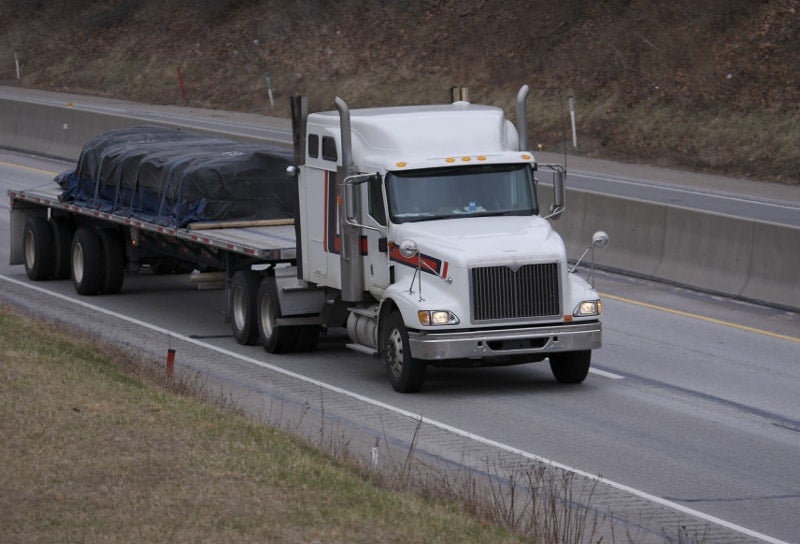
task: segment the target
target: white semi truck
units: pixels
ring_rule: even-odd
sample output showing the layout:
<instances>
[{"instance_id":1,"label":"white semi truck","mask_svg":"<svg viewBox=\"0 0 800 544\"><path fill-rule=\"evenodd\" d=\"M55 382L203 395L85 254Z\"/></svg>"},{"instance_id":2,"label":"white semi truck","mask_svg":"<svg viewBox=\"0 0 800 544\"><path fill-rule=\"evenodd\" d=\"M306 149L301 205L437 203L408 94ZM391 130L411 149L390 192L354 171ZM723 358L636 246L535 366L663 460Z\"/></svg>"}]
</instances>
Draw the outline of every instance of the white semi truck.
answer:
<instances>
[{"instance_id":1,"label":"white semi truck","mask_svg":"<svg viewBox=\"0 0 800 544\"><path fill-rule=\"evenodd\" d=\"M154 270L179 268L224 271L228 315L236 340L244 345L259 341L269 353L313 350L324 328L347 327L351 349L383 359L392 387L401 393L421 390L428 365L473 366L518 364L548 359L554 376L561 383L581 383L588 374L592 351L601 346L601 304L597 291L569 267L564 244L549 222L564 211L564 170L558 165L537 165L528 145L525 106L527 85L517 95L517 128L499 108L458 101L445 105L351 109L338 97L335 111L308 114L304 97L293 97L294 158L280 173L295 188L292 218L198 221L172 226L122 204L129 161L119 160L95 177L118 176L116 192L101 204L103 189L98 184L84 200L66 198L63 187L11 191L11 264L23 264L31 280L71 278L80 295L120 292L125 275L147 265ZM535 174L540 168L553 174L553 203L549 210L540 210ZM599 232L591 243L602 247L608 239Z\"/></svg>"}]
</instances>

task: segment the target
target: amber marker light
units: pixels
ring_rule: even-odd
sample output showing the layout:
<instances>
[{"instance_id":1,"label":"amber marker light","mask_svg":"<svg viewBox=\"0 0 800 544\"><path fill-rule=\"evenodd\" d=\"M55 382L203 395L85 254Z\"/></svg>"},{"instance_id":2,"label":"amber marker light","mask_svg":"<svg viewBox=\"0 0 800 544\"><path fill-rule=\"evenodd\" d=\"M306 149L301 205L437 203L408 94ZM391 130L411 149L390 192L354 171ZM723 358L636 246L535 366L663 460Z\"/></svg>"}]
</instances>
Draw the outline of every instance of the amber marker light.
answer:
<instances>
[{"instance_id":1,"label":"amber marker light","mask_svg":"<svg viewBox=\"0 0 800 544\"><path fill-rule=\"evenodd\" d=\"M401 168L403 168L407 166L407 163L403 161L401 161L396 163L396 167Z\"/></svg>"},{"instance_id":2,"label":"amber marker light","mask_svg":"<svg viewBox=\"0 0 800 544\"><path fill-rule=\"evenodd\" d=\"M486 156L481 156L483 155L477 157L478 162L479 161L484 161L486 160Z\"/></svg>"},{"instance_id":3,"label":"amber marker light","mask_svg":"<svg viewBox=\"0 0 800 544\"><path fill-rule=\"evenodd\" d=\"M471 161L471 157L465 156L460 159L464 162L468 162Z\"/></svg>"},{"instance_id":4,"label":"amber marker light","mask_svg":"<svg viewBox=\"0 0 800 544\"><path fill-rule=\"evenodd\" d=\"M520 157L525 160L529 160L533 157L532 156L528 154L524 154Z\"/></svg>"},{"instance_id":5,"label":"amber marker light","mask_svg":"<svg viewBox=\"0 0 800 544\"><path fill-rule=\"evenodd\" d=\"M453 163L455 162L455 158L451 157L449 157L444 160L448 163Z\"/></svg>"}]
</instances>

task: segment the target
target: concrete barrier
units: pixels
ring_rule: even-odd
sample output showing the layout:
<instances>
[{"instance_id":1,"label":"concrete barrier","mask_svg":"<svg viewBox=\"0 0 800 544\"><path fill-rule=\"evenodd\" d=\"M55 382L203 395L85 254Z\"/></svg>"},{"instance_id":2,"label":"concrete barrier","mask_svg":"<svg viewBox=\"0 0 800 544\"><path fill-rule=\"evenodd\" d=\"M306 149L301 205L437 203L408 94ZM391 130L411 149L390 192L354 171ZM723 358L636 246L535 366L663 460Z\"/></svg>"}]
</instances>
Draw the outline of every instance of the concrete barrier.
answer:
<instances>
[{"instance_id":1,"label":"concrete barrier","mask_svg":"<svg viewBox=\"0 0 800 544\"><path fill-rule=\"evenodd\" d=\"M794 228L768 223L754 223L751 264L748 280L740 294L743 298L771 303L795 309L800 309L800 228Z\"/></svg>"},{"instance_id":2,"label":"concrete barrier","mask_svg":"<svg viewBox=\"0 0 800 544\"><path fill-rule=\"evenodd\" d=\"M608 248L595 254L597 266L608 270L632 273L643 277L745 300L763 303L796 311L800 309L800 229L791 227L630 199L568 189L566 212L553 225L565 241L571 259L577 259L589 244L594 230L605 230L611 239ZM545 186L539 190L541 210L548 210L553 198L550 188Z\"/></svg>"},{"instance_id":3,"label":"concrete barrier","mask_svg":"<svg viewBox=\"0 0 800 544\"><path fill-rule=\"evenodd\" d=\"M800 307L800 229L784 226L630 199L569 189L567 193L567 210L553 225L565 240L571 258L576 259L588 245L595 230L606 230L611 241L607 250L596 252L597 266L734 297L760 302L797 311ZM4 99L0 99L0 146L76 160L84 143L97 133L110 129L145 124L175 125L128 117ZM543 185L539 191L541 209L544 214L552 202L552 190ZM258 139L239 137L250 142ZM214 131L196 130L210 134Z\"/></svg>"},{"instance_id":4,"label":"concrete barrier","mask_svg":"<svg viewBox=\"0 0 800 544\"><path fill-rule=\"evenodd\" d=\"M662 260L653 277L666 278L672 281L706 290L739 295L749 279L753 241L753 222L734 217L704 213L692 210L670 207L666 207L667 217L664 231L665 239Z\"/></svg>"}]
</instances>

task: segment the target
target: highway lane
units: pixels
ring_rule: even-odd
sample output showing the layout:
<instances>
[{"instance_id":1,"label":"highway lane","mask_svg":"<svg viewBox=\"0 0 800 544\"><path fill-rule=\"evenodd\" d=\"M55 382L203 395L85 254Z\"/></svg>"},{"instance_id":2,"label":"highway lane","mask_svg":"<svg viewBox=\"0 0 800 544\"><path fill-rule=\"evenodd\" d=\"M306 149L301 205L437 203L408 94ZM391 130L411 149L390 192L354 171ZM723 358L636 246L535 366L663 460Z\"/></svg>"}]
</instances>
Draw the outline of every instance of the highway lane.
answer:
<instances>
[{"instance_id":1,"label":"highway lane","mask_svg":"<svg viewBox=\"0 0 800 544\"><path fill-rule=\"evenodd\" d=\"M332 331L316 353L300 356L272 356L257 347L236 346L222 318L222 291L193 291L182 276L166 277L129 276L121 295L88 299L95 304L186 335L202 337L208 342L483 436L591 472L791 543L797 541L800 527L795 514L800 508L800 407L796 401L796 387L800 382L800 318L795 314L719 299L671 287L605 274L598 276L598 286L605 295L605 346L595 354L594 367L611 375L592 374L581 387L563 387L553 382L546 364L507 368L464 370L432 369L423 394L411 396L396 395L389 387L380 363L368 357L345 349L343 331ZM50 178L68 164L0 152L0 190L51 183ZM7 199L0 210L1 274L27 282L23 267L7 267ZM77 299L69 281L36 284Z\"/></svg>"},{"instance_id":2,"label":"highway lane","mask_svg":"<svg viewBox=\"0 0 800 544\"><path fill-rule=\"evenodd\" d=\"M700 187L684 187L655 184L651 181L639 179L629 179L590 172L573 170L568 175L570 187L592 192L660 203L708 212L720 213L762 221L794 226L800 226L800 202L783 201L751 195L743 195L730 192L722 192Z\"/></svg>"}]
</instances>

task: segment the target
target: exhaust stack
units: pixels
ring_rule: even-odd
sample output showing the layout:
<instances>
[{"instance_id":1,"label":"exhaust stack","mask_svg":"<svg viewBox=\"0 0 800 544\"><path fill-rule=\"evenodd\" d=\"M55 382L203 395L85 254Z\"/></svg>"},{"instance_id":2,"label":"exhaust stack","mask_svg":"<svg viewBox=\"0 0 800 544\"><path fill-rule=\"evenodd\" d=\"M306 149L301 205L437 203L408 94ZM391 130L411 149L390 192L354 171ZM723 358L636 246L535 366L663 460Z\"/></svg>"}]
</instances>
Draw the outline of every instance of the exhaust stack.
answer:
<instances>
[{"instance_id":1,"label":"exhaust stack","mask_svg":"<svg viewBox=\"0 0 800 544\"><path fill-rule=\"evenodd\" d=\"M341 276L341 292L342 300L348 302L357 302L362 300L364 291L363 270L361 251L361 233L359 228L349 225L345 220L348 208L352 210L354 216L358 217L358 191L351 192L353 202L346 202L350 197L345 185L345 179L353 174L350 111L346 103L339 97L335 97L335 104L340 120L341 165L337 173L337 190L340 197L338 201L338 217L342 243L340 256Z\"/></svg>"}]
</instances>

